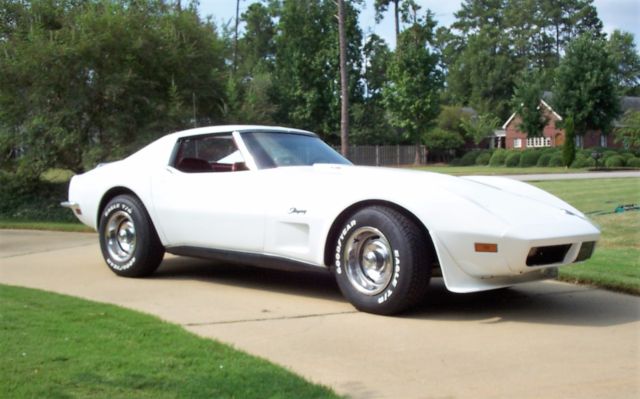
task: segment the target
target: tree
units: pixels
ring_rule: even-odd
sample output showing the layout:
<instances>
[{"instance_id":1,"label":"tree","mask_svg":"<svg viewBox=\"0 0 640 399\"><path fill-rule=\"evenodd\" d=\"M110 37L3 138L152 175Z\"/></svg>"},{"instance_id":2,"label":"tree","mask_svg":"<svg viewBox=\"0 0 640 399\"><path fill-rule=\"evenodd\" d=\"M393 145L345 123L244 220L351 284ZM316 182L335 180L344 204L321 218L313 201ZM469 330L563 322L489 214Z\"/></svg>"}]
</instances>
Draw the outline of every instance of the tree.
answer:
<instances>
[{"instance_id":1,"label":"tree","mask_svg":"<svg viewBox=\"0 0 640 399\"><path fill-rule=\"evenodd\" d=\"M289 0L283 1L279 17L278 32L276 39L276 57L274 74L275 100L279 104L276 122L315 131L331 142L339 142L340 118L340 87L338 31L334 0L319 0L299 1ZM361 68L361 50L362 34L357 22L358 10L349 2L345 2L345 22L347 66L350 76L359 76ZM360 79L351 79L349 83L349 97L354 104L362 101L362 83Z\"/></svg>"},{"instance_id":2,"label":"tree","mask_svg":"<svg viewBox=\"0 0 640 399\"><path fill-rule=\"evenodd\" d=\"M193 4L180 10L160 0L135 1L62 1L35 0L12 3L14 12L0 23L5 28L0 47L0 135L23 155L14 159L11 169L27 164L34 174L51 167L61 167L79 172L102 161L120 158L165 133L192 125L198 121L209 124L220 118L220 109L224 101L224 81L221 77L225 67L221 42L213 25L200 20Z\"/></svg>"},{"instance_id":3,"label":"tree","mask_svg":"<svg viewBox=\"0 0 640 399\"><path fill-rule=\"evenodd\" d=\"M573 117L571 115L566 118L564 123L565 135L565 140L563 144L562 153L563 162L566 167L570 167L574 160L576 155L575 140L575 130Z\"/></svg>"},{"instance_id":4,"label":"tree","mask_svg":"<svg viewBox=\"0 0 640 399\"><path fill-rule=\"evenodd\" d=\"M371 34L366 40L363 47L363 63L362 80L364 91L362 103L352 104L351 110L353 122L350 127L350 143L359 144L387 144L396 143L398 138L395 131L389 124L383 100L382 92L387 80L388 66L393 55L385 41L375 34Z\"/></svg>"},{"instance_id":5,"label":"tree","mask_svg":"<svg viewBox=\"0 0 640 399\"><path fill-rule=\"evenodd\" d=\"M439 93L443 82L442 72L439 68L440 55L433 49L435 21L432 14L429 10L424 17L416 17L411 26L401 32L397 50L389 68L389 81L383 92L385 104L389 113L393 125L402 129L410 141L416 145L416 164L420 159L419 146L423 137L430 129L434 125L440 109Z\"/></svg>"},{"instance_id":6,"label":"tree","mask_svg":"<svg viewBox=\"0 0 640 399\"><path fill-rule=\"evenodd\" d=\"M464 0L455 15L456 19L449 29L441 29L438 34L439 42L447 72L447 84L444 98L451 103L470 105L481 113L491 113L505 119L512 111L509 106L509 100L512 96L515 84L514 78L521 70L538 69L549 79L558 63L566 45L571 39L585 33L595 39L604 37L601 23L591 0Z\"/></svg>"},{"instance_id":7,"label":"tree","mask_svg":"<svg viewBox=\"0 0 640 399\"><path fill-rule=\"evenodd\" d=\"M605 135L619 112L619 100L617 94L615 78L616 69L606 49L606 42L602 39L594 39L590 34L583 34L572 42L567 48L566 53L557 70L555 76L553 101L556 111L562 115L572 115L576 135L584 135L587 130L601 130Z\"/></svg>"},{"instance_id":8,"label":"tree","mask_svg":"<svg viewBox=\"0 0 640 399\"><path fill-rule=\"evenodd\" d=\"M425 134L424 142L428 149L431 162L432 161L447 161L451 159L457 150L464 145L464 140L461 135L455 132L446 130L437 127Z\"/></svg>"},{"instance_id":9,"label":"tree","mask_svg":"<svg viewBox=\"0 0 640 399\"><path fill-rule=\"evenodd\" d=\"M461 125L466 134L466 136L472 140L478 149L481 142L492 135L497 126L499 126L500 120L496 117L490 114L483 114L476 117L462 120Z\"/></svg>"},{"instance_id":10,"label":"tree","mask_svg":"<svg viewBox=\"0 0 640 399\"><path fill-rule=\"evenodd\" d=\"M521 131L526 132L529 137L533 137L540 136L548 121L544 113L541 105L544 77L539 70L531 70L523 72L516 82L511 103L512 107L521 118L521 122L518 127Z\"/></svg>"},{"instance_id":11,"label":"tree","mask_svg":"<svg viewBox=\"0 0 640 399\"><path fill-rule=\"evenodd\" d=\"M621 122L621 126L616 129L616 141L623 143L624 147L628 149L640 150L640 111L633 111L629 110L624 116Z\"/></svg>"},{"instance_id":12,"label":"tree","mask_svg":"<svg viewBox=\"0 0 640 399\"><path fill-rule=\"evenodd\" d=\"M633 34L616 30L611 35L607 43L607 48L609 53L616 68L616 74L615 78L620 94L625 95L640 95L640 56L637 51Z\"/></svg>"},{"instance_id":13,"label":"tree","mask_svg":"<svg viewBox=\"0 0 640 399\"><path fill-rule=\"evenodd\" d=\"M514 56L508 37L505 33L507 29L504 12L506 0L464 0L459 11L455 13L456 21L451 25L452 30L447 34L442 33L443 37L449 37L454 48L444 50L448 62L447 89L447 97L452 103L469 105L481 113L491 113L505 119L510 113L508 102L512 94L514 74L521 67Z\"/></svg>"},{"instance_id":14,"label":"tree","mask_svg":"<svg viewBox=\"0 0 640 399\"><path fill-rule=\"evenodd\" d=\"M376 22L379 23L382 19L383 13L387 11L390 4L393 3L394 5L394 23L395 31L396 45L399 41L400 30L399 21L399 4L401 0L375 0L374 5Z\"/></svg>"},{"instance_id":15,"label":"tree","mask_svg":"<svg viewBox=\"0 0 640 399\"><path fill-rule=\"evenodd\" d=\"M347 61L346 49L347 43L346 44L345 11L344 0L338 0L338 13L339 35L340 78L341 98L341 154L347 157L348 153L349 117L349 99L348 76L348 70L346 65Z\"/></svg>"},{"instance_id":16,"label":"tree","mask_svg":"<svg viewBox=\"0 0 640 399\"><path fill-rule=\"evenodd\" d=\"M542 17L542 27L552 39L554 44L554 50L557 61L559 63L563 51L566 45L574 38L586 32L597 38L603 38L602 29L603 25L597 15L597 11L593 5L593 0L541 0L540 2Z\"/></svg>"}]
</instances>

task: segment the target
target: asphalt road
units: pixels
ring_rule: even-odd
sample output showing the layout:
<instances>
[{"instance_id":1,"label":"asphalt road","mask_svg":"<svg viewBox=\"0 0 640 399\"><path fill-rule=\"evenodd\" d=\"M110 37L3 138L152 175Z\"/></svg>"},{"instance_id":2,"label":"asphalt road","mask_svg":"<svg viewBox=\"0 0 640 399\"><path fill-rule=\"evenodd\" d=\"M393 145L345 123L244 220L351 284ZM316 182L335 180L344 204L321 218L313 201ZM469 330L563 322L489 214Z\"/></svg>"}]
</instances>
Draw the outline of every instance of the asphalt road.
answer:
<instances>
[{"instance_id":1,"label":"asphalt road","mask_svg":"<svg viewBox=\"0 0 640 399\"><path fill-rule=\"evenodd\" d=\"M199 260L168 256L154 276L146 279L119 278L110 272L102 261L95 234L0 230L0 283L38 288L114 304L153 314L204 337L214 338L284 366L310 380L333 387L337 392L358 398L640 398L640 298L556 282L533 283L502 291L462 295L449 294L438 279L433 280L429 298L414 311L401 317L385 317L356 312L341 296L331 276L311 273L297 274L215 264Z\"/></svg>"}]
</instances>

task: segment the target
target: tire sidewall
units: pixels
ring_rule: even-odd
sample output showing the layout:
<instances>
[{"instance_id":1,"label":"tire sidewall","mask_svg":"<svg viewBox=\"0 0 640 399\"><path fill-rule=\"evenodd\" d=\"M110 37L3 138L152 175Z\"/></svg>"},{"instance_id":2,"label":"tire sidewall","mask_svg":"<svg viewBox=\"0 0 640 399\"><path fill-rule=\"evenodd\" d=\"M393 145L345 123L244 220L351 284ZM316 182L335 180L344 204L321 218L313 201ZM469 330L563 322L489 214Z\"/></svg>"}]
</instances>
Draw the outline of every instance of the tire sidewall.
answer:
<instances>
[{"instance_id":1,"label":"tire sidewall","mask_svg":"<svg viewBox=\"0 0 640 399\"><path fill-rule=\"evenodd\" d=\"M118 275L129 276L137 275L139 266L144 256L145 247L148 245L149 237L148 218L143 208L128 196L119 196L112 199L105 207L101 213L99 228L100 242L101 250L106 263L110 269ZM121 262L111 257L107 248L105 233L106 223L114 212L123 211L130 215L133 221L136 234L136 246L132 257L125 262Z\"/></svg>"},{"instance_id":2,"label":"tire sidewall","mask_svg":"<svg viewBox=\"0 0 640 399\"><path fill-rule=\"evenodd\" d=\"M335 245L333 270L338 284L344 296L358 309L374 313L387 314L394 313L403 300L400 294L407 291L410 284L411 273L408 273L408 268L412 267L414 256L409 245L404 241L402 232L398 227L394 220L387 215L374 209L365 209L356 213L345 222L339 232ZM343 256L343 245L348 241L349 237L357 229L366 226L375 227L386 237L391 247L393 256L393 273L389 284L379 293L375 295L367 295L360 292L353 286L348 277L345 269L346 265Z\"/></svg>"}]
</instances>

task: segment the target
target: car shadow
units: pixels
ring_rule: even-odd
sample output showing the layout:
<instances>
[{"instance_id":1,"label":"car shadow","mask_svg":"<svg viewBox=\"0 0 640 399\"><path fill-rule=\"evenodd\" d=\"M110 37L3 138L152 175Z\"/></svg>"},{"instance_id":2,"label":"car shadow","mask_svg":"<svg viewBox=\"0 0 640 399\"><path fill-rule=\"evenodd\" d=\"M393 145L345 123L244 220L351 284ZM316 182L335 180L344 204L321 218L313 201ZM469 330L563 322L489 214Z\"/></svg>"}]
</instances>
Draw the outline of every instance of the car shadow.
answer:
<instances>
[{"instance_id":1,"label":"car shadow","mask_svg":"<svg viewBox=\"0 0 640 399\"><path fill-rule=\"evenodd\" d=\"M519 322L602 327L640 321L640 298L582 286L544 282L531 283L503 289L464 294L453 293L447 290L442 278L432 278L428 292L424 300L412 309L396 317L410 319L437 321L467 321L489 323ZM159 279L187 279L252 289L271 291L286 294L346 302L331 274L323 271L312 271L290 272L239 265L234 265L186 257L173 257L164 260L161 266L152 277Z\"/></svg>"},{"instance_id":2,"label":"car shadow","mask_svg":"<svg viewBox=\"0 0 640 399\"><path fill-rule=\"evenodd\" d=\"M252 289L278 292L287 294L305 296L322 299L345 301L332 274L324 270L292 272L241 265L235 265L226 263L180 256L165 259L158 270L152 276L153 278L168 279L187 279Z\"/></svg>"},{"instance_id":3,"label":"car shadow","mask_svg":"<svg viewBox=\"0 0 640 399\"><path fill-rule=\"evenodd\" d=\"M560 284L548 282L537 282L496 290L462 294L452 293L446 289L443 279L437 278L431 281L428 295L420 304L401 316L413 319L452 321L482 321L489 324L495 324L507 322L520 322L563 325L603 327L640 321L640 299L629 295L614 293L594 288L569 284Z\"/></svg>"}]
</instances>

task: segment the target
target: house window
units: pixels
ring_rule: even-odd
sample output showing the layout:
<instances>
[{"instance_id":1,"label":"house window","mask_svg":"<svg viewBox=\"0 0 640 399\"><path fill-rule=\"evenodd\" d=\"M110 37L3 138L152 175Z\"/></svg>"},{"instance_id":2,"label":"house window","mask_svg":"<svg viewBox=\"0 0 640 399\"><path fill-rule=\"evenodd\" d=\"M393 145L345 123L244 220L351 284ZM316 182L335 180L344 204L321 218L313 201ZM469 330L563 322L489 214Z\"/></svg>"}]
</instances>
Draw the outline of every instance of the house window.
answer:
<instances>
[{"instance_id":1,"label":"house window","mask_svg":"<svg viewBox=\"0 0 640 399\"><path fill-rule=\"evenodd\" d=\"M550 147L551 145L551 138L549 137L533 137L527 139L527 148L531 148Z\"/></svg>"},{"instance_id":2,"label":"house window","mask_svg":"<svg viewBox=\"0 0 640 399\"><path fill-rule=\"evenodd\" d=\"M601 134L600 137L600 146L604 148L607 148L607 136L603 134Z\"/></svg>"},{"instance_id":3,"label":"house window","mask_svg":"<svg viewBox=\"0 0 640 399\"><path fill-rule=\"evenodd\" d=\"M515 139L514 140L514 148L521 148L522 146L522 139L518 138L517 138Z\"/></svg>"},{"instance_id":4,"label":"house window","mask_svg":"<svg viewBox=\"0 0 640 399\"><path fill-rule=\"evenodd\" d=\"M576 148L578 148L582 149L583 147L583 137L581 136L576 136L575 138L575 142Z\"/></svg>"}]
</instances>

